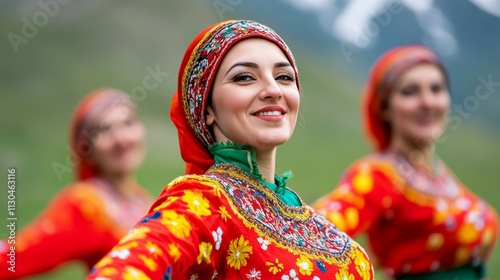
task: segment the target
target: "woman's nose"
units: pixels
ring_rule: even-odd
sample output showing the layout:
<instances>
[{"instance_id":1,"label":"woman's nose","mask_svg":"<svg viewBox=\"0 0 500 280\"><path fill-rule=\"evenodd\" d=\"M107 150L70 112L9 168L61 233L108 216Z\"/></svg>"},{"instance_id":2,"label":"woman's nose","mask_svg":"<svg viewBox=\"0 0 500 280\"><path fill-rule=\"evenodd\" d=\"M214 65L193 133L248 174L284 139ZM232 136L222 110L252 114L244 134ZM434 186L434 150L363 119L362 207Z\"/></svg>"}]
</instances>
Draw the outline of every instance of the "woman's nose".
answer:
<instances>
[{"instance_id":1,"label":"woman's nose","mask_svg":"<svg viewBox=\"0 0 500 280\"><path fill-rule=\"evenodd\" d=\"M433 93L431 89L426 89L428 90L424 90L424 91L420 98L423 106L428 107L432 107L435 102L437 98L436 94Z\"/></svg>"},{"instance_id":2,"label":"woman's nose","mask_svg":"<svg viewBox=\"0 0 500 280\"><path fill-rule=\"evenodd\" d=\"M278 99L282 97L283 96L283 92L274 78L269 78L264 81L263 89L262 90L260 95L261 99Z\"/></svg>"}]
</instances>

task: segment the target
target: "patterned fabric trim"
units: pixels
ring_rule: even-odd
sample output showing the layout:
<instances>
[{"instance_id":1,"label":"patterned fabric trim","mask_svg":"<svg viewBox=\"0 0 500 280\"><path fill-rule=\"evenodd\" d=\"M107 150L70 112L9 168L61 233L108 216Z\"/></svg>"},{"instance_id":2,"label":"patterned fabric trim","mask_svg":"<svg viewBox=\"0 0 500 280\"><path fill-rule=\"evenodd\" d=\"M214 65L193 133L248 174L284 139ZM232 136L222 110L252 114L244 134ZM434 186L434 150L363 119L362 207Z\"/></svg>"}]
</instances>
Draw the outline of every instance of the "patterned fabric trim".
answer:
<instances>
[{"instance_id":1,"label":"patterned fabric trim","mask_svg":"<svg viewBox=\"0 0 500 280\"><path fill-rule=\"evenodd\" d=\"M347 268L353 258L352 253L355 246L347 235L339 230L322 216L313 211L310 207L305 206L299 207L289 206L282 202L274 192L249 176L236 166L227 164L217 164L207 171L205 176L213 179L214 184L222 190L233 210L247 227L255 230L258 235L269 240L278 247L285 249L294 254L302 254L312 259L319 259L329 264L334 264L340 267Z\"/></svg>"},{"instance_id":2,"label":"patterned fabric trim","mask_svg":"<svg viewBox=\"0 0 500 280\"><path fill-rule=\"evenodd\" d=\"M354 164L371 166L376 169L380 170L406 198L419 205L435 205L437 200L453 200L463 192L455 176L445 166L446 174L437 180L426 177L421 174L406 162L393 156L381 154L373 154Z\"/></svg>"}]
</instances>

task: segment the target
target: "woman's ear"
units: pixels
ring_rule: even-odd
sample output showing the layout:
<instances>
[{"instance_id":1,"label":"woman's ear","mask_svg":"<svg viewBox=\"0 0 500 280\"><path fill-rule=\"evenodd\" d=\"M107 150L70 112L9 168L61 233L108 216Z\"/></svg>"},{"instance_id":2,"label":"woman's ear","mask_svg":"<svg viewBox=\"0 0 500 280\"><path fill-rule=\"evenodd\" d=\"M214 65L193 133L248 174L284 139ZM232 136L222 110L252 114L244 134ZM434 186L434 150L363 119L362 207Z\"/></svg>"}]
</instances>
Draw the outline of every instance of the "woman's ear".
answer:
<instances>
[{"instance_id":1,"label":"woman's ear","mask_svg":"<svg viewBox=\"0 0 500 280\"><path fill-rule=\"evenodd\" d=\"M215 115L215 113L212 107L211 106L207 106L206 110L206 114L205 118L206 120L206 124L207 126L211 126L216 120Z\"/></svg>"}]
</instances>

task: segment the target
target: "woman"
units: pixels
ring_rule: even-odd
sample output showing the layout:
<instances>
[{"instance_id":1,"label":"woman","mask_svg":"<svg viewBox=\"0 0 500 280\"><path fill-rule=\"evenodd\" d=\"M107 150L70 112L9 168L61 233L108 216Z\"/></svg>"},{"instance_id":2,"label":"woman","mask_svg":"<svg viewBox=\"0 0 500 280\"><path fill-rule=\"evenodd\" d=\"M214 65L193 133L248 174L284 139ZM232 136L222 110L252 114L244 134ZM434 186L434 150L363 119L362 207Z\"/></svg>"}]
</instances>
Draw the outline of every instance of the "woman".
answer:
<instances>
[{"instance_id":1,"label":"woman","mask_svg":"<svg viewBox=\"0 0 500 280\"><path fill-rule=\"evenodd\" d=\"M85 264L89 269L110 250L147 211L152 202L150 196L134 180L133 173L141 164L144 154L144 127L127 95L117 89L100 89L90 94L83 99L75 110L71 126L70 143L76 162L80 162L75 169L76 181L62 190L38 217L19 232L14 243L6 241L0 244L0 279L20 278L44 272L66 262L76 260ZM15 268L10 270L9 258L10 246L15 246Z\"/></svg>"},{"instance_id":2,"label":"woman","mask_svg":"<svg viewBox=\"0 0 500 280\"><path fill-rule=\"evenodd\" d=\"M279 176L275 175L276 148L290 138L295 127L299 104L299 85L296 66L290 51L281 38L268 27L253 21L237 21L231 20L216 24L205 29L193 40L186 52L179 71L178 89L171 103L171 118L178 129L181 154L186 163L186 174L171 182L152 206L149 214L104 258L96 265L88 279L328 279L373 279L372 266L360 246L309 207L292 191L285 186L290 173Z\"/></svg>"},{"instance_id":3,"label":"woman","mask_svg":"<svg viewBox=\"0 0 500 280\"><path fill-rule=\"evenodd\" d=\"M359 160L350 166L336 189L315 203L314 207L329 218L340 229L353 236L367 232L371 249L388 276L398 279L482 279L485 275L485 263L494 246L498 232L498 220L493 208L465 187L436 155L434 147L446 125L450 102L447 74L442 63L432 51L422 46L412 45L396 48L383 55L373 67L364 96L363 110L365 127L369 137L374 143L374 152Z\"/></svg>"}]
</instances>

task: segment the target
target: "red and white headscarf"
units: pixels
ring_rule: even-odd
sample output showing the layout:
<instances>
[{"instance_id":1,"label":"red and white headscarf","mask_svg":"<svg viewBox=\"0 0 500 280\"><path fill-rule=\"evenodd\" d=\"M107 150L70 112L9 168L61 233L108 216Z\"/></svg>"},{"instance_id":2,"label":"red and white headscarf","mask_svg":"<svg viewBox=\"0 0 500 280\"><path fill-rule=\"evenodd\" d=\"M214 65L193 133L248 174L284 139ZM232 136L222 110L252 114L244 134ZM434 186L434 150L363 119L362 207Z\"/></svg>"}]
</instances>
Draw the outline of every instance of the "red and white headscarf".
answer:
<instances>
[{"instance_id":1,"label":"red and white headscarf","mask_svg":"<svg viewBox=\"0 0 500 280\"><path fill-rule=\"evenodd\" d=\"M299 90L298 74L293 55L285 43L275 31L265 25L249 20L229 20L208 27L198 34L190 44L187 49L180 67L178 75L178 87L172 99L170 110L170 116L178 130L179 144L182 157L186 163L186 174L203 174L214 162L212 155L208 152L208 147L214 143L214 138L206 124L205 115L206 105L211 93L212 85L220 65L225 55L236 43L249 38L263 38L276 44L286 56L294 69Z\"/></svg>"}]
</instances>

